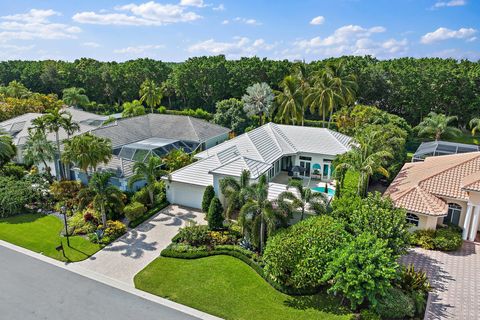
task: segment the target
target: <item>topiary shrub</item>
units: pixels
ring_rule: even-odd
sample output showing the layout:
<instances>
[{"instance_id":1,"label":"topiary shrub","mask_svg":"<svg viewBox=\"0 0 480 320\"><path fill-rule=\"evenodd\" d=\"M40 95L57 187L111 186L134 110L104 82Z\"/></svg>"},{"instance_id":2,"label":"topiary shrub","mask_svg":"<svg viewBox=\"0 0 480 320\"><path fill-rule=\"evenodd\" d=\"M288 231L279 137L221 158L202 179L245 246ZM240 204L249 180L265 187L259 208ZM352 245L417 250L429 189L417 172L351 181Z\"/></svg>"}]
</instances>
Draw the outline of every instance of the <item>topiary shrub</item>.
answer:
<instances>
[{"instance_id":1,"label":"topiary shrub","mask_svg":"<svg viewBox=\"0 0 480 320\"><path fill-rule=\"evenodd\" d=\"M433 240L435 236L435 230L427 229L429 230L417 230L412 233L410 243L413 245L415 245L428 250L434 249L434 242Z\"/></svg>"},{"instance_id":2,"label":"topiary shrub","mask_svg":"<svg viewBox=\"0 0 480 320\"><path fill-rule=\"evenodd\" d=\"M380 315L382 319L402 319L408 317L413 317L415 312L415 307L414 302L411 297L406 294L400 289L391 287L384 296L378 299L378 302L375 308L376 312Z\"/></svg>"},{"instance_id":3,"label":"topiary shrub","mask_svg":"<svg viewBox=\"0 0 480 320\"><path fill-rule=\"evenodd\" d=\"M223 207L220 201L217 197L214 197L211 202L209 207L208 214L208 226L210 230L215 230L222 229L223 227L223 223L224 219L223 214Z\"/></svg>"},{"instance_id":4,"label":"topiary shrub","mask_svg":"<svg viewBox=\"0 0 480 320\"><path fill-rule=\"evenodd\" d=\"M284 230L269 238L264 253L265 271L267 276L272 280L277 282L282 285L299 289L312 288L316 288L325 283L324 275L327 265L333 258L333 251L346 242L349 237L342 223L328 216L323 215L306 219Z\"/></svg>"},{"instance_id":5,"label":"topiary shrub","mask_svg":"<svg viewBox=\"0 0 480 320\"><path fill-rule=\"evenodd\" d=\"M435 234L435 239L434 237L433 242L435 249L445 251L455 251L462 247L463 241L462 236L460 232L453 228L448 227L446 228L442 228L437 230Z\"/></svg>"},{"instance_id":6,"label":"topiary shrub","mask_svg":"<svg viewBox=\"0 0 480 320\"><path fill-rule=\"evenodd\" d=\"M123 211L125 215L129 220L130 221L132 221L138 218L144 214L147 210L144 204L137 202L133 202L126 206L125 207Z\"/></svg>"},{"instance_id":7,"label":"topiary shrub","mask_svg":"<svg viewBox=\"0 0 480 320\"><path fill-rule=\"evenodd\" d=\"M202 210L204 213L208 213L209 207L212 200L215 196L215 192L213 186L209 185L210 186L207 186L204 192L202 202Z\"/></svg>"}]
</instances>

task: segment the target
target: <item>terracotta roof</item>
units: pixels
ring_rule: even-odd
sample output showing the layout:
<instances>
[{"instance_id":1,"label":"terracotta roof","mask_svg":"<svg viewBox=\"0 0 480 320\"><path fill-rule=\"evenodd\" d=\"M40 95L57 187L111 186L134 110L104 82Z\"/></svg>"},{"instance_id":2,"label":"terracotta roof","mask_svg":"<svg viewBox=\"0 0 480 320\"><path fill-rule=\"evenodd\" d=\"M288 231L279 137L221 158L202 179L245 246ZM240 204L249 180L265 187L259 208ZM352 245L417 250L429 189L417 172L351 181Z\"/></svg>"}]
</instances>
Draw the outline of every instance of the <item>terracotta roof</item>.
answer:
<instances>
[{"instance_id":1,"label":"terracotta roof","mask_svg":"<svg viewBox=\"0 0 480 320\"><path fill-rule=\"evenodd\" d=\"M429 215L445 215L447 211L447 205L445 201L440 198L444 197L468 200L468 195L467 191L480 191L480 152L469 153L432 157L426 158L424 162L407 163L403 167L395 179L384 194L391 198L396 206L404 208L411 212Z\"/></svg>"}]
</instances>

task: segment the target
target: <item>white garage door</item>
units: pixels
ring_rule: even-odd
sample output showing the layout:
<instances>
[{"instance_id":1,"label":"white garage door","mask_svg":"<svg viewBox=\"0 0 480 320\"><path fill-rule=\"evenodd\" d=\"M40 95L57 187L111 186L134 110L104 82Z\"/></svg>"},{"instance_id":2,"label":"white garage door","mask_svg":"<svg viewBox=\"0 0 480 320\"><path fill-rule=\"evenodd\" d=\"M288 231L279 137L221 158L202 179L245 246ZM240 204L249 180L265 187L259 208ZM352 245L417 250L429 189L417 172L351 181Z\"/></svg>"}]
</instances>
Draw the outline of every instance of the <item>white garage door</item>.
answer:
<instances>
[{"instance_id":1,"label":"white garage door","mask_svg":"<svg viewBox=\"0 0 480 320\"><path fill-rule=\"evenodd\" d=\"M206 187L188 184L177 182L171 182L170 186L167 190L167 199L170 203L184 206L199 209L201 209L201 205L203 197L204 192Z\"/></svg>"}]
</instances>

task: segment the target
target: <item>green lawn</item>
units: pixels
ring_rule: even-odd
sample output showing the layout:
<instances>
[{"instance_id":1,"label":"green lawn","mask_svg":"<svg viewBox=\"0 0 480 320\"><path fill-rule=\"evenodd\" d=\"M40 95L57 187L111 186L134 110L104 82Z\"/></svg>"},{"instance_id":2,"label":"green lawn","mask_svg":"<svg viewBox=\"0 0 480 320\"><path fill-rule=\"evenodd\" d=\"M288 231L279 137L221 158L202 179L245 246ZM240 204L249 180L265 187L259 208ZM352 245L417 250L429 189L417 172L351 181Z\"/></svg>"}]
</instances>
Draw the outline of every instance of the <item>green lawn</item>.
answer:
<instances>
[{"instance_id":1,"label":"green lawn","mask_svg":"<svg viewBox=\"0 0 480 320\"><path fill-rule=\"evenodd\" d=\"M235 258L228 256L213 256L205 258L189 260L160 257L155 260L135 276L135 286L140 289L226 319L242 319L249 320L260 319L264 320L273 319L351 319L353 315L339 305L339 301L326 294L321 294L313 296L295 297L286 295L279 292L272 287L245 263Z\"/></svg>"},{"instance_id":2,"label":"green lawn","mask_svg":"<svg viewBox=\"0 0 480 320\"><path fill-rule=\"evenodd\" d=\"M83 260L92 255L100 249L100 245L94 244L87 240L78 236L70 237L70 247L67 246L66 239L60 235L63 224L57 217L37 214L26 214L8 218L0 219L0 239L25 248L45 255L58 260L71 262ZM61 251L57 253L56 248L62 242L65 249L65 257Z\"/></svg>"}]
</instances>

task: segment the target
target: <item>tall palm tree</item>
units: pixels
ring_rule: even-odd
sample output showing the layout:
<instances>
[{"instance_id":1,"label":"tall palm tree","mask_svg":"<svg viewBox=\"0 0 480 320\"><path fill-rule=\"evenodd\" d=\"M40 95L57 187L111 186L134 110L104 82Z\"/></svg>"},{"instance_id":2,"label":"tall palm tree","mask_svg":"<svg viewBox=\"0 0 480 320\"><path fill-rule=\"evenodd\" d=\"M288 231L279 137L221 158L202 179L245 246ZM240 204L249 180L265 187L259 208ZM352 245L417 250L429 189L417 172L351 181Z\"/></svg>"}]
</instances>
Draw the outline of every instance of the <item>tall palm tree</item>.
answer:
<instances>
[{"instance_id":1,"label":"tall palm tree","mask_svg":"<svg viewBox=\"0 0 480 320\"><path fill-rule=\"evenodd\" d=\"M258 115L260 119L260 125L263 125L266 117L270 117L271 109L274 99L274 95L272 90L267 83L256 83L246 89L246 94L241 98L244 103L244 110L248 116Z\"/></svg>"},{"instance_id":2,"label":"tall palm tree","mask_svg":"<svg viewBox=\"0 0 480 320\"><path fill-rule=\"evenodd\" d=\"M146 114L145 113L145 109L144 107L139 100L134 100L131 102L125 102L123 105L122 117L125 118L138 116Z\"/></svg>"},{"instance_id":3,"label":"tall palm tree","mask_svg":"<svg viewBox=\"0 0 480 320\"><path fill-rule=\"evenodd\" d=\"M294 126L298 121L304 126L304 120L303 99L301 90L300 83L297 78L291 75L284 78L280 84L282 91L276 91L276 95L275 99L277 104L277 113L276 118L281 121L290 122L290 120Z\"/></svg>"},{"instance_id":4,"label":"tall palm tree","mask_svg":"<svg viewBox=\"0 0 480 320\"><path fill-rule=\"evenodd\" d=\"M475 134L479 129L480 131L480 118L472 118L469 123L469 127L470 125L472 135L476 135Z\"/></svg>"},{"instance_id":5,"label":"tall palm tree","mask_svg":"<svg viewBox=\"0 0 480 320\"><path fill-rule=\"evenodd\" d=\"M6 93L8 97L19 98L25 98L31 94L31 93L22 83L15 80L14 80L10 82L6 88Z\"/></svg>"},{"instance_id":6,"label":"tall palm tree","mask_svg":"<svg viewBox=\"0 0 480 320\"><path fill-rule=\"evenodd\" d=\"M51 162L55 160L56 149L55 144L47 139L45 132L41 130L30 130L28 134L29 134L24 146L23 155L24 158L27 163L31 163L37 165L41 163L44 165L44 169L48 176L48 179L51 180L51 169L47 162Z\"/></svg>"},{"instance_id":7,"label":"tall palm tree","mask_svg":"<svg viewBox=\"0 0 480 320\"><path fill-rule=\"evenodd\" d=\"M161 169L162 161L161 159L155 156L149 156L147 163L141 162L136 162L133 167L134 175L130 178L128 183L130 189L135 182L145 180L146 182L146 187L148 191L151 205L154 206L154 196L155 184L164 171Z\"/></svg>"},{"instance_id":8,"label":"tall palm tree","mask_svg":"<svg viewBox=\"0 0 480 320\"><path fill-rule=\"evenodd\" d=\"M88 169L90 169L94 172L96 172L98 165L102 163L107 164L112 157L112 149L110 140L100 137L98 137L90 133L86 133L65 141L65 148L62 157L62 161L67 164L73 163L79 167L86 175L88 178Z\"/></svg>"},{"instance_id":9,"label":"tall palm tree","mask_svg":"<svg viewBox=\"0 0 480 320\"><path fill-rule=\"evenodd\" d=\"M247 189L248 199L246 203L242 207L240 211L239 222L244 232L250 236L261 252L263 252L266 239L276 228L279 220L280 220L280 214L274 208L272 202L268 200L268 184L265 174L259 178L259 182L251 186Z\"/></svg>"},{"instance_id":10,"label":"tall palm tree","mask_svg":"<svg viewBox=\"0 0 480 320\"><path fill-rule=\"evenodd\" d=\"M225 213L227 220L234 211L240 209L246 201L246 191L250 184L250 172L247 170L243 170L240 177L238 181L232 177L226 177L220 180L220 189L226 200L226 204Z\"/></svg>"},{"instance_id":11,"label":"tall palm tree","mask_svg":"<svg viewBox=\"0 0 480 320\"><path fill-rule=\"evenodd\" d=\"M383 147L381 131L369 130L355 137L351 150L340 157L337 162L336 171L345 172L348 170L352 170L358 172L360 176L357 187L357 192L359 196L365 196L368 186L370 177L375 173L378 173L388 178L390 174L384 166L385 160L393 157L392 153Z\"/></svg>"},{"instance_id":12,"label":"tall palm tree","mask_svg":"<svg viewBox=\"0 0 480 320\"><path fill-rule=\"evenodd\" d=\"M286 190L279 195L278 200L279 203L283 203L287 206L294 210L300 210L301 214L300 220L303 220L306 209L309 207L318 213L326 212L326 204L328 200L326 196L322 193L313 191L309 188L303 188L303 181L291 179L288 184L287 192ZM298 196L292 192L288 190L289 188L293 188L297 190Z\"/></svg>"},{"instance_id":13,"label":"tall palm tree","mask_svg":"<svg viewBox=\"0 0 480 320\"><path fill-rule=\"evenodd\" d=\"M83 208L92 203L95 208L100 211L102 219L102 224L105 229L106 226L107 218L106 213L106 209L109 204L113 204L121 206L123 194L118 188L110 184L109 180L113 175L113 173L107 172L95 172L89 182L88 187L81 190L78 195L78 199L80 200L80 207Z\"/></svg>"},{"instance_id":14,"label":"tall palm tree","mask_svg":"<svg viewBox=\"0 0 480 320\"><path fill-rule=\"evenodd\" d=\"M151 109L151 113L153 113L154 108L160 104L161 103L162 95L162 91L161 87L156 84L153 80L149 80L147 79L142 83L139 94L140 94L140 101L141 103L145 102Z\"/></svg>"},{"instance_id":15,"label":"tall palm tree","mask_svg":"<svg viewBox=\"0 0 480 320\"><path fill-rule=\"evenodd\" d=\"M62 99L65 104L76 107L83 106L87 105L90 102L88 97L85 93L85 91L83 88L71 87L72 88L67 88L63 90Z\"/></svg>"},{"instance_id":16,"label":"tall palm tree","mask_svg":"<svg viewBox=\"0 0 480 320\"><path fill-rule=\"evenodd\" d=\"M44 115L33 120L32 123L35 130L39 130L51 132L55 133L56 144L57 158L59 160L62 158L61 153L59 133L60 129L64 129L69 136L79 129L79 126L73 121L70 113L66 111L59 108L54 109L50 110ZM59 164L59 169L57 173L57 178L59 179L64 178L64 169L60 162Z\"/></svg>"},{"instance_id":17,"label":"tall palm tree","mask_svg":"<svg viewBox=\"0 0 480 320\"><path fill-rule=\"evenodd\" d=\"M438 114L434 112L430 112L427 117L424 118L418 125L415 129L418 130L418 136L424 136L429 138L433 138L437 141L443 138L447 138L456 137L462 134L461 130L449 124L458 119L457 116L447 116L444 114Z\"/></svg>"},{"instance_id":18,"label":"tall palm tree","mask_svg":"<svg viewBox=\"0 0 480 320\"><path fill-rule=\"evenodd\" d=\"M15 157L17 150L13 143L12 138L12 137L3 130L0 127L0 167L11 160L11 159Z\"/></svg>"}]
</instances>

